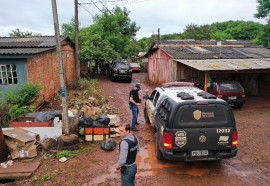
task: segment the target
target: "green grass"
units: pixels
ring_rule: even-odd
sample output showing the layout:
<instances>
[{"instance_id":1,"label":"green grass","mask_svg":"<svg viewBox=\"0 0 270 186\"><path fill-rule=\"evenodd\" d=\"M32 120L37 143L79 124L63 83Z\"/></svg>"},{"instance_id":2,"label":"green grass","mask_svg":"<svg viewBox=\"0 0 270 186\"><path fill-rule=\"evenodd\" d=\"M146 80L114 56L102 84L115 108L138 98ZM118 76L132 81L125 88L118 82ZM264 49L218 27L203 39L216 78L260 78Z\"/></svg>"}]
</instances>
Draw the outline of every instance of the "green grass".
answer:
<instances>
[{"instance_id":1,"label":"green grass","mask_svg":"<svg viewBox=\"0 0 270 186\"><path fill-rule=\"evenodd\" d=\"M59 159L63 157L70 158L76 157L78 155L82 153L87 154L89 153L97 146L98 142L93 142L95 143L92 143L87 147L86 148L81 146L79 149L75 150L64 150L60 152L56 153L54 157L58 159Z\"/></svg>"}]
</instances>

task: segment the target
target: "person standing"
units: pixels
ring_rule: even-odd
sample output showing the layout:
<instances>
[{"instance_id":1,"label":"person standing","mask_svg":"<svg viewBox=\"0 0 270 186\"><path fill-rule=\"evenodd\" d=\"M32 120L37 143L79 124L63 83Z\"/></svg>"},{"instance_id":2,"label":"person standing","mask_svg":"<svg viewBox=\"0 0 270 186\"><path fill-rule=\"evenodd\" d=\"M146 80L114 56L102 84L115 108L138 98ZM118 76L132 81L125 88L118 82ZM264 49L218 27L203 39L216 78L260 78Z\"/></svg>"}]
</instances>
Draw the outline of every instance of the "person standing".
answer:
<instances>
[{"instance_id":1,"label":"person standing","mask_svg":"<svg viewBox=\"0 0 270 186\"><path fill-rule=\"evenodd\" d=\"M140 84L139 83L135 84L135 85L130 92L129 97L129 105L130 109L132 112L132 119L131 130L138 131L137 127L136 129L136 124L138 125L139 123L137 121L139 110L138 106L140 105L141 99L139 97Z\"/></svg>"},{"instance_id":2,"label":"person standing","mask_svg":"<svg viewBox=\"0 0 270 186\"><path fill-rule=\"evenodd\" d=\"M140 149L138 139L135 135L130 133L131 128L130 124L126 124L124 129L122 131L120 128L120 135L122 139L119 144L119 158L117 164L116 169L121 171L121 178L122 186L134 186L135 184L135 176L137 172L136 157Z\"/></svg>"}]
</instances>

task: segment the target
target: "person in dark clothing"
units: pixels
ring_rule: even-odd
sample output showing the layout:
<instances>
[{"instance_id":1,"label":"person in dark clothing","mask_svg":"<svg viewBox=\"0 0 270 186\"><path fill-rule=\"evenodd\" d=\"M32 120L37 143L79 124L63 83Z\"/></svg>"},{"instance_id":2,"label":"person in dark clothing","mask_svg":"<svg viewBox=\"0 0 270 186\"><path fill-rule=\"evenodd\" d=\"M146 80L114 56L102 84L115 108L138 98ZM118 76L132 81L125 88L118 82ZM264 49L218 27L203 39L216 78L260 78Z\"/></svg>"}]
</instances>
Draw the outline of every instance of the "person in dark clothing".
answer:
<instances>
[{"instance_id":1,"label":"person in dark clothing","mask_svg":"<svg viewBox=\"0 0 270 186\"><path fill-rule=\"evenodd\" d=\"M122 186L134 186L135 184L135 176L137 172L136 157L140 149L138 139L135 135L130 133L131 128L130 124L126 124L124 129L123 127L122 131L120 128L120 135L122 139L120 143L119 144L119 158L117 164L116 169L121 171L121 176Z\"/></svg>"},{"instance_id":2,"label":"person in dark clothing","mask_svg":"<svg viewBox=\"0 0 270 186\"><path fill-rule=\"evenodd\" d=\"M138 83L136 84L135 84L134 88L130 91L129 98L129 105L130 109L132 112L132 121L131 130L138 131L137 127L136 129L136 124L138 125L139 123L137 121L139 110L138 106L140 105L141 101L141 99L139 97L140 84Z\"/></svg>"}]
</instances>

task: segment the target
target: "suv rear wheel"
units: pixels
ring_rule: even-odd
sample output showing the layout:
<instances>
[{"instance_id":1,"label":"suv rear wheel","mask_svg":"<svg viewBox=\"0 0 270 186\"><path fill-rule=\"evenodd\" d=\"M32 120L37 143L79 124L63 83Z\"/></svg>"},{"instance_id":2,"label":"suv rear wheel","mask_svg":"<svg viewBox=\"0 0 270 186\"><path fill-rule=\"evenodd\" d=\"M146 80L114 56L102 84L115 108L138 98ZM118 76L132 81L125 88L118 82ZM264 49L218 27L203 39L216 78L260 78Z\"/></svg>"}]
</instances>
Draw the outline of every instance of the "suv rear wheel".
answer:
<instances>
[{"instance_id":1,"label":"suv rear wheel","mask_svg":"<svg viewBox=\"0 0 270 186\"><path fill-rule=\"evenodd\" d=\"M159 142L158 136L158 132L156 132L155 135L155 146L156 156L158 160L163 161L165 160L159 148L158 140Z\"/></svg>"}]
</instances>

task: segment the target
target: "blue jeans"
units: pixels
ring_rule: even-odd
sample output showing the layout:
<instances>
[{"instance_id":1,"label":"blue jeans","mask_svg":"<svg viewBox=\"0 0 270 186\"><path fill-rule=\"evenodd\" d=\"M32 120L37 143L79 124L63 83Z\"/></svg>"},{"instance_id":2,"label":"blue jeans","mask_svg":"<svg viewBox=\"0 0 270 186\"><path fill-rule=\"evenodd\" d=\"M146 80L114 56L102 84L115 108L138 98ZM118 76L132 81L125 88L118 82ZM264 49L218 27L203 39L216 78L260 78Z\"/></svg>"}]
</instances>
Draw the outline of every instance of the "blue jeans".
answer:
<instances>
[{"instance_id":1,"label":"blue jeans","mask_svg":"<svg viewBox=\"0 0 270 186\"><path fill-rule=\"evenodd\" d=\"M123 172L121 172L121 176L122 186L135 186L135 176L137 172L137 166L135 163L134 165L128 166L126 166L126 170Z\"/></svg>"},{"instance_id":2,"label":"blue jeans","mask_svg":"<svg viewBox=\"0 0 270 186\"><path fill-rule=\"evenodd\" d=\"M132 123L131 127L132 129L137 128L135 126L137 122L138 112L138 107L136 105L132 104L129 105L132 112Z\"/></svg>"}]
</instances>

